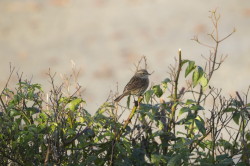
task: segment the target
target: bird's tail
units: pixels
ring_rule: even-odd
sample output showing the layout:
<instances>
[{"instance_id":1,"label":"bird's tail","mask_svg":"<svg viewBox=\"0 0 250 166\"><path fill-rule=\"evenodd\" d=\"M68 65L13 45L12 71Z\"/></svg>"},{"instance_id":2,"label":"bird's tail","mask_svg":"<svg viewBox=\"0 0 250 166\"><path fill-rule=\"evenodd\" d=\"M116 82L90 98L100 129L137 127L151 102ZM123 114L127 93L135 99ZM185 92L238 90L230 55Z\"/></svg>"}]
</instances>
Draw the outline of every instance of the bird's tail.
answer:
<instances>
[{"instance_id":1,"label":"bird's tail","mask_svg":"<svg viewBox=\"0 0 250 166\"><path fill-rule=\"evenodd\" d=\"M118 102L123 98L123 97L127 95L128 94L124 93L123 94L119 96L113 101Z\"/></svg>"}]
</instances>

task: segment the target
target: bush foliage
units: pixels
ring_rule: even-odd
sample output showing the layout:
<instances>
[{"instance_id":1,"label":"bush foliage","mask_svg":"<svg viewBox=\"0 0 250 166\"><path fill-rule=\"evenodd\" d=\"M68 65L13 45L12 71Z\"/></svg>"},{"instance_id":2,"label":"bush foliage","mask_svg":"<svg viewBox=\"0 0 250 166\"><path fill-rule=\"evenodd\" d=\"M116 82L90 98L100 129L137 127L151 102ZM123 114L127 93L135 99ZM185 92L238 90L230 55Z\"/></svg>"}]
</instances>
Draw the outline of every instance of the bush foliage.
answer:
<instances>
[{"instance_id":1,"label":"bush foliage","mask_svg":"<svg viewBox=\"0 0 250 166\"><path fill-rule=\"evenodd\" d=\"M234 31L224 38L219 38L218 29L219 15L213 10L210 17L214 26L213 32L209 35L215 44L208 47L211 53L205 58L206 64L203 68L191 60L182 59L181 50L175 64L169 68L169 76L160 83L153 86L144 94L143 98L138 98L138 103L131 107L130 96L126 107L113 102L113 95L92 115L85 109L85 102L79 93L80 87L76 85L76 89L72 94L65 93L65 83L58 86L54 82L54 75L50 74L51 86L50 92L46 95L41 85L32 83L19 77L19 81L14 89L10 89L7 83L1 94L0 129L0 165L106 165L126 166L131 165L141 166L154 165L158 166L163 165L171 166L188 165L216 165L221 166L236 165L241 166L250 164L250 132L248 124L250 117L249 111L250 105L247 101L247 92L244 97L236 91L236 97L227 98L222 96L220 90L210 86L210 81L214 73L224 61L224 57L218 55L219 44L230 36ZM185 81L185 87L180 87L180 78ZM132 113L126 119L123 113L127 111ZM193 39L200 44L207 46L196 37ZM11 76L14 70L11 70Z\"/></svg>"}]
</instances>

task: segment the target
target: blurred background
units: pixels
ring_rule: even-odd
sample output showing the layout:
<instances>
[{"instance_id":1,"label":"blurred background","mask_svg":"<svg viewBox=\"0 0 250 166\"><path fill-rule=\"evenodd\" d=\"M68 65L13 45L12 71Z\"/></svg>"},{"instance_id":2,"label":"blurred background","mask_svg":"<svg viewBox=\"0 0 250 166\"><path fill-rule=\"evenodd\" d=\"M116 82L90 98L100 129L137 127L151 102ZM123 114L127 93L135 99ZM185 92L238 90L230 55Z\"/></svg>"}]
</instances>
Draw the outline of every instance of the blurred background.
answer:
<instances>
[{"instance_id":1,"label":"blurred background","mask_svg":"<svg viewBox=\"0 0 250 166\"><path fill-rule=\"evenodd\" d=\"M250 65L250 0L212 0L208 1L190 0L184 4L182 0L129 0L125 1L107 0L0 0L0 69L1 73L0 84L1 90L9 77L9 63L16 67L17 72L23 72L23 78L32 78L33 82L42 84L45 89L50 85L46 74L50 68L52 72L58 72L57 80L61 81L59 75L71 73L72 60L80 71L79 82L85 90L83 96L87 102L86 109L93 114L109 95L110 91L116 91L118 82L118 92L122 92L123 88L134 73L136 64L143 55L147 57L149 72L155 71L150 79L152 84L156 84L168 77L169 65L175 62L174 58L178 56L178 49L182 48L183 59L192 59L197 61L200 65L204 65L204 60L200 55L209 56L209 49L199 45L190 39L195 35L200 35L202 40L207 43L211 43L206 34L211 32L212 24L208 17L210 15L209 11L215 9L221 14L219 29L222 38L236 28L236 33L222 43L219 50L220 54L229 55L221 68L215 74L211 84L223 89L223 93L227 96L234 95L236 90L245 93L250 83L249 77Z\"/></svg>"}]
</instances>

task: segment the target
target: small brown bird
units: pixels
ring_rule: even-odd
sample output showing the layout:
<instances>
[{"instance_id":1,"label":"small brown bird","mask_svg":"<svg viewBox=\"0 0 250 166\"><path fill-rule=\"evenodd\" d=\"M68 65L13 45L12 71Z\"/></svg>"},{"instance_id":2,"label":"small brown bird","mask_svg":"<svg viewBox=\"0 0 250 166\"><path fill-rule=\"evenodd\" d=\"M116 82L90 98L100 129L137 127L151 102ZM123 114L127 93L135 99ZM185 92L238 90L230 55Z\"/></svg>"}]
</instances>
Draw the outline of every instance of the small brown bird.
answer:
<instances>
[{"instance_id":1,"label":"small brown bird","mask_svg":"<svg viewBox=\"0 0 250 166\"><path fill-rule=\"evenodd\" d=\"M137 95L137 96L141 95L145 92L148 87L149 83L149 79L148 77L150 74L144 69L140 69L142 70L138 70L135 74L130 80L125 87L123 93L114 100L115 102L119 102L124 96L131 95Z\"/></svg>"}]
</instances>

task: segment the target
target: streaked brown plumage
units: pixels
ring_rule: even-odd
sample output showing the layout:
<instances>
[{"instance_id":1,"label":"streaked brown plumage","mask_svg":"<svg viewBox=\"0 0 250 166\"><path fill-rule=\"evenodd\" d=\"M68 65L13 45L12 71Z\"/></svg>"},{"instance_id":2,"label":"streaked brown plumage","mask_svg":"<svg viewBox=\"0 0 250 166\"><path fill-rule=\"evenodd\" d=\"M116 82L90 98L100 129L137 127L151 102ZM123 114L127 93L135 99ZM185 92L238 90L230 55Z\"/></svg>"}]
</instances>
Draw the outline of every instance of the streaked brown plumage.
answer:
<instances>
[{"instance_id":1,"label":"streaked brown plumage","mask_svg":"<svg viewBox=\"0 0 250 166\"><path fill-rule=\"evenodd\" d=\"M146 90L148 88L149 82L148 76L151 75L144 69L140 69L142 70L138 70L135 74L130 80L125 87L123 93L114 100L115 102L119 102L124 96L131 95L138 95L138 96L143 94Z\"/></svg>"}]
</instances>

